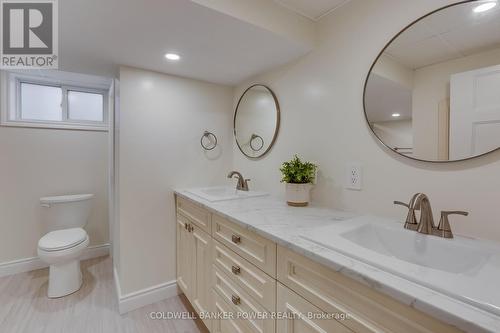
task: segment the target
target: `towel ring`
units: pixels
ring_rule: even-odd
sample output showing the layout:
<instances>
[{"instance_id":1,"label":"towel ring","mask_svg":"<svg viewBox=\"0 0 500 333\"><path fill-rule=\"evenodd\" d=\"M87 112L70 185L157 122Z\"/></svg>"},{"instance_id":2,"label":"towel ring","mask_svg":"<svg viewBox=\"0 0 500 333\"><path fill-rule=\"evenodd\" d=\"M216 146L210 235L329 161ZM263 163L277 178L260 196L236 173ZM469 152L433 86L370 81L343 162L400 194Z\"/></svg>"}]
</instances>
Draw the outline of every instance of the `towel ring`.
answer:
<instances>
[{"instance_id":1,"label":"towel ring","mask_svg":"<svg viewBox=\"0 0 500 333\"><path fill-rule=\"evenodd\" d=\"M207 150L207 151L215 149L218 143L217 137L211 132L207 131L205 131L202 136L200 140L200 143L203 149ZM204 143L204 139L207 138L210 142L210 144L208 144Z\"/></svg>"},{"instance_id":2,"label":"towel ring","mask_svg":"<svg viewBox=\"0 0 500 333\"><path fill-rule=\"evenodd\" d=\"M252 134L250 141L250 148L254 151L256 152L261 150L262 149L264 145L264 141L262 137L256 134ZM261 146L257 145L258 148L257 149L254 145L254 140L256 139L260 139L260 145Z\"/></svg>"}]
</instances>

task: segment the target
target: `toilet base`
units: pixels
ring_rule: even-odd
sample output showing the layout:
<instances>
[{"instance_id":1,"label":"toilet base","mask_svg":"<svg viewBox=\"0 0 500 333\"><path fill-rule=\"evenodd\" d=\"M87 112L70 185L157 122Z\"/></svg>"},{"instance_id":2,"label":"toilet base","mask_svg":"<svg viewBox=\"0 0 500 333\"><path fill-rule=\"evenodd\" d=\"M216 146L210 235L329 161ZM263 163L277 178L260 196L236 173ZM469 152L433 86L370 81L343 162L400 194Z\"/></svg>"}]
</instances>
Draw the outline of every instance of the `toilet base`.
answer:
<instances>
[{"instance_id":1,"label":"toilet base","mask_svg":"<svg viewBox=\"0 0 500 333\"><path fill-rule=\"evenodd\" d=\"M65 296L73 293L77 291L81 288L83 282L81 270L80 265L80 260L73 260L64 264L50 265L49 271L48 298L57 298Z\"/></svg>"}]
</instances>

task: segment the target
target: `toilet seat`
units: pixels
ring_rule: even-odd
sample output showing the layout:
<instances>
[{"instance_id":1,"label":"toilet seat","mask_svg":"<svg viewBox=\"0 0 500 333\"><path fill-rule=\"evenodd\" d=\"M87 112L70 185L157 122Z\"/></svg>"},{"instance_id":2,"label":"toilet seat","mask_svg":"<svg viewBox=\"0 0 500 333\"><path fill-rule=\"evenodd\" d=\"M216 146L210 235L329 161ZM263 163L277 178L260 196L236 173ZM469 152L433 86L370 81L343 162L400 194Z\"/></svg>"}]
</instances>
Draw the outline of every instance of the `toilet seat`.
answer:
<instances>
[{"instance_id":1,"label":"toilet seat","mask_svg":"<svg viewBox=\"0 0 500 333\"><path fill-rule=\"evenodd\" d=\"M53 231L48 233L42 237L39 241L38 246L41 250L50 252L53 251L60 251L72 248L77 246L87 240L88 236L85 230L81 228L71 228L69 229L65 229Z\"/></svg>"}]
</instances>

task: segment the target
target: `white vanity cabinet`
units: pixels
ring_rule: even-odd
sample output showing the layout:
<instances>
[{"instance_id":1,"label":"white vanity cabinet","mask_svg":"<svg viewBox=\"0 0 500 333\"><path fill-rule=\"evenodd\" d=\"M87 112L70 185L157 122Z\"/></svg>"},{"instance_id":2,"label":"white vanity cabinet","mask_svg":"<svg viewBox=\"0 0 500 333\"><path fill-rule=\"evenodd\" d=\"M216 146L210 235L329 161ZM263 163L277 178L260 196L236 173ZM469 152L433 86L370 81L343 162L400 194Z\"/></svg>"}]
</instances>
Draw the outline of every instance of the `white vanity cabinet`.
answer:
<instances>
[{"instance_id":1,"label":"white vanity cabinet","mask_svg":"<svg viewBox=\"0 0 500 333\"><path fill-rule=\"evenodd\" d=\"M393 299L342 274L283 247L278 247L278 280L284 285L313 304L324 312L332 314L340 314L345 313L349 314L349 318L340 322L354 332L365 333L385 332L398 333L428 333L432 332L441 333L461 332L456 329Z\"/></svg>"},{"instance_id":2,"label":"white vanity cabinet","mask_svg":"<svg viewBox=\"0 0 500 333\"><path fill-rule=\"evenodd\" d=\"M197 312L223 313L227 315L204 321L211 333L349 333L451 333L460 331L446 324L304 256L278 245L274 242L197 204L182 197L177 197L177 274L178 284Z\"/></svg>"},{"instance_id":3,"label":"white vanity cabinet","mask_svg":"<svg viewBox=\"0 0 500 333\"><path fill-rule=\"evenodd\" d=\"M194 278L192 291L193 293L191 301L194 308L198 313L209 313L211 306L211 285L212 285L210 272L211 262L211 250L213 243L210 235L201 230L196 227L191 231L194 243L194 251L193 274ZM210 329L210 324L208 320L204 320L204 322Z\"/></svg>"},{"instance_id":4,"label":"white vanity cabinet","mask_svg":"<svg viewBox=\"0 0 500 333\"><path fill-rule=\"evenodd\" d=\"M273 242L230 221L224 218L214 214L212 219L213 225L212 233L214 238L260 269L269 275L275 277L276 275L276 244Z\"/></svg>"},{"instance_id":5,"label":"white vanity cabinet","mask_svg":"<svg viewBox=\"0 0 500 333\"><path fill-rule=\"evenodd\" d=\"M213 291L212 293L213 303L213 309L212 309L215 313L230 314L225 317L215 318L212 322L211 333L250 333L250 330L245 327L247 327L243 319L237 318L236 312L217 292Z\"/></svg>"},{"instance_id":6,"label":"white vanity cabinet","mask_svg":"<svg viewBox=\"0 0 500 333\"><path fill-rule=\"evenodd\" d=\"M212 249L213 256L212 260L214 265L219 271L223 272L242 288L242 290L253 298L259 303L262 304L267 311L274 311L276 306L276 280L249 262L244 259L234 252L216 240Z\"/></svg>"},{"instance_id":7,"label":"white vanity cabinet","mask_svg":"<svg viewBox=\"0 0 500 333\"><path fill-rule=\"evenodd\" d=\"M212 214L212 235L214 239L212 250L212 287L216 296L213 307L216 312L221 308L228 308L235 318L230 324L233 326L238 324L240 330L234 330L230 332L267 333L275 333L275 321L272 317L276 307L276 258L277 252L275 243L244 228L216 214ZM229 319L215 320L213 327L217 328L212 332L223 332L222 328L229 324L221 322ZM220 327L221 331L216 330Z\"/></svg>"},{"instance_id":8,"label":"white vanity cabinet","mask_svg":"<svg viewBox=\"0 0 500 333\"><path fill-rule=\"evenodd\" d=\"M176 238L177 258L177 284L188 299L192 299L192 293L194 276L193 272L194 266L193 267L194 257L194 239L188 230L189 220L185 217L179 214L177 216Z\"/></svg>"},{"instance_id":9,"label":"white vanity cabinet","mask_svg":"<svg viewBox=\"0 0 500 333\"><path fill-rule=\"evenodd\" d=\"M327 314L283 285L278 284L277 295L278 308L277 309L278 313L282 314L282 319L277 320L277 333L325 333L329 332L336 333L351 333L353 332L334 319L326 319Z\"/></svg>"},{"instance_id":10,"label":"white vanity cabinet","mask_svg":"<svg viewBox=\"0 0 500 333\"><path fill-rule=\"evenodd\" d=\"M210 311L212 299L211 294L211 267L212 245L213 241L211 235L207 233L193 220L186 217L178 209L177 220L177 276L177 280L179 286L191 303L197 313L207 313ZM209 320L204 320L205 325L210 329L211 323Z\"/></svg>"}]
</instances>

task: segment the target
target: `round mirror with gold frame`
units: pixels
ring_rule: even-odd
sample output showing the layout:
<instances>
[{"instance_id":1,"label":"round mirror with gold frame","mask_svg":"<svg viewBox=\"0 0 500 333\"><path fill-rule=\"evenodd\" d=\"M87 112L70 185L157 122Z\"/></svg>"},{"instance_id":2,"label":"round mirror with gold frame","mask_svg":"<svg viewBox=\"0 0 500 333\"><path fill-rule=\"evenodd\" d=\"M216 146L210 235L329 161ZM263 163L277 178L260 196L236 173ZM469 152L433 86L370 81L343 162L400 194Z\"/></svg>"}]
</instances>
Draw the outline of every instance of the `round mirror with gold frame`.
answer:
<instances>
[{"instance_id":1,"label":"round mirror with gold frame","mask_svg":"<svg viewBox=\"0 0 500 333\"><path fill-rule=\"evenodd\" d=\"M492 0L470 0L456 3L436 10L416 20L395 36L383 49L374 62L366 80L364 94L364 107L366 120L374 134L384 145L400 155L420 161L441 162L460 161L480 156L499 149L500 145L500 3Z\"/></svg>"},{"instance_id":2,"label":"round mirror with gold frame","mask_svg":"<svg viewBox=\"0 0 500 333\"><path fill-rule=\"evenodd\" d=\"M262 84L254 84L245 90L238 101L234 116L234 136L239 149L245 156L251 159L257 159L262 157L270 151L276 140L279 131L280 123L280 108L278 100L274 92L268 87Z\"/></svg>"}]
</instances>

